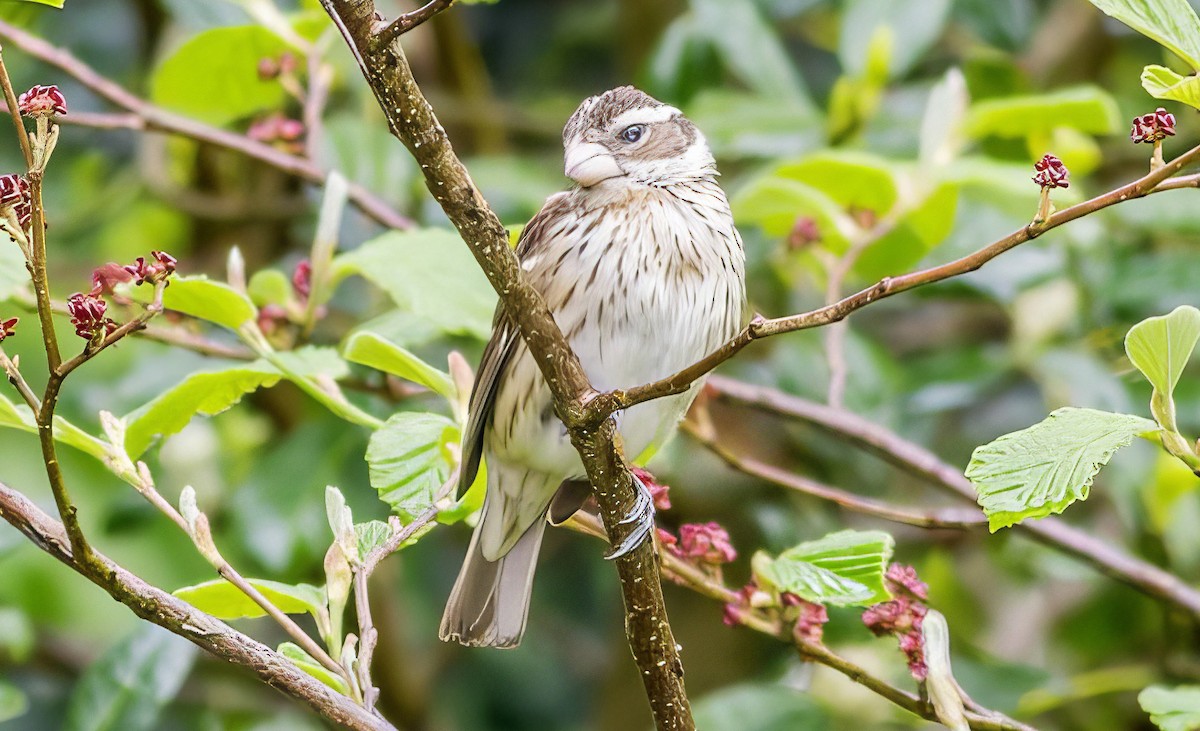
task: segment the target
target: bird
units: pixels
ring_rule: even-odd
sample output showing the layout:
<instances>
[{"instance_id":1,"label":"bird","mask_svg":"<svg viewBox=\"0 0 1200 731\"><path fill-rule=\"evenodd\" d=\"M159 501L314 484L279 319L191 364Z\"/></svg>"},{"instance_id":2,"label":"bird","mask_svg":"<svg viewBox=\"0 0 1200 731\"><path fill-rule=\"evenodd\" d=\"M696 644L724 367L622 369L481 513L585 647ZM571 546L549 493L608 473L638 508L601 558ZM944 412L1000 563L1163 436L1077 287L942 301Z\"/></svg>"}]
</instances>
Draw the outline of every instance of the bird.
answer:
<instances>
[{"instance_id":1,"label":"bird","mask_svg":"<svg viewBox=\"0 0 1200 731\"><path fill-rule=\"evenodd\" d=\"M522 230L515 251L524 274L543 297L594 388L604 392L664 379L717 349L742 327L745 304L745 250L704 135L681 111L633 87L623 86L583 100L563 129L565 174L575 186L551 196ZM535 565L547 522L562 523L578 510L590 493L582 462L555 411L551 392L504 304L497 306L492 337L486 345L469 402L459 475L459 494L472 484L483 460L486 465L486 496L464 562L448 600L439 629L439 639L469 646L517 647L526 629ZM703 384L699 379L683 393L638 404L614 415L627 457L633 458L669 439ZM647 538L653 527L653 508L646 491L634 477L642 513L628 518L638 526L608 557L620 555Z\"/></svg>"}]
</instances>

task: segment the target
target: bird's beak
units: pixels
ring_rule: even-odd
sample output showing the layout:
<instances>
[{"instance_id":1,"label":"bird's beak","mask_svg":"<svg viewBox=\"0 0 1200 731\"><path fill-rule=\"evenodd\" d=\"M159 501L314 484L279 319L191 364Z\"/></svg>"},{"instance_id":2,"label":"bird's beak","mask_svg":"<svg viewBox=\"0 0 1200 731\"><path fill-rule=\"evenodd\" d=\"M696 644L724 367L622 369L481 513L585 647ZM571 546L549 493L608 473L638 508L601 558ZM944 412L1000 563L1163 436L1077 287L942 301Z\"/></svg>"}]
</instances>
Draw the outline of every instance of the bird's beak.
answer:
<instances>
[{"instance_id":1,"label":"bird's beak","mask_svg":"<svg viewBox=\"0 0 1200 731\"><path fill-rule=\"evenodd\" d=\"M565 156L565 175L586 189L608 179L624 175L623 171L607 148L598 143L576 142L567 148Z\"/></svg>"}]
</instances>

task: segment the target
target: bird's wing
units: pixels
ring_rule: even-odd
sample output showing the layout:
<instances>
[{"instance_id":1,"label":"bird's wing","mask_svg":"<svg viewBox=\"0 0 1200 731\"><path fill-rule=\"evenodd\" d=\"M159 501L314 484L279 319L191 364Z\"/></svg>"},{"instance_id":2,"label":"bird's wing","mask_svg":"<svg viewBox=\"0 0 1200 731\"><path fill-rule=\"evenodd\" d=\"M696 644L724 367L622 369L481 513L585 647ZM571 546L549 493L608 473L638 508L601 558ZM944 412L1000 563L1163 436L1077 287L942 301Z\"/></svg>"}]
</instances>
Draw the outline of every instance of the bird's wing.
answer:
<instances>
[{"instance_id":1,"label":"bird's wing","mask_svg":"<svg viewBox=\"0 0 1200 731\"><path fill-rule=\"evenodd\" d=\"M491 338L485 347L473 387L468 409L469 416L463 439L462 464L458 486L459 498L473 484L481 462L486 428L491 421L497 393L504 377L504 372L523 340L516 325L506 313L502 303L497 305ZM522 262L544 248L547 229L565 213L566 193L559 193L549 198L543 207L523 229L516 248L517 259Z\"/></svg>"}]
</instances>

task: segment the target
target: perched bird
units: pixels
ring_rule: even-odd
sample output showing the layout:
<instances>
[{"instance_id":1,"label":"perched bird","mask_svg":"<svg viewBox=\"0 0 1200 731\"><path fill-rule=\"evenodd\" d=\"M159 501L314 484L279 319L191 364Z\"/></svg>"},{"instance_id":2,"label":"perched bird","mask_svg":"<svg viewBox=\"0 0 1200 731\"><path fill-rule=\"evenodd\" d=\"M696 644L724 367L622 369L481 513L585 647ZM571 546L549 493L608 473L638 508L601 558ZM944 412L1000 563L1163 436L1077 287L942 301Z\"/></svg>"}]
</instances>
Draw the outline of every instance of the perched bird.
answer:
<instances>
[{"instance_id":1,"label":"perched bird","mask_svg":"<svg viewBox=\"0 0 1200 731\"><path fill-rule=\"evenodd\" d=\"M529 280L542 294L595 389L625 388L664 378L710 353L737 332L742 323L745 298L743 246L704 136L681 112L628 85L584 100L564 127L565 172L578 186L550 197L521 233L516 253ZM474 385L464 437L460 492L474 481L482 456L487 463L487 490L483 510L441 622L440 639L475 646L514 647L520 642L526 625L534 569L546 521L562 522L579 509L589 493L582 463L554 409L551 393L518 331L501 304ZM631 459L670 436L702 385L698 381L685 393L636 405L616 416L626 453ZM653 523L649 500L638 535L644 539Z\"/></svg>"}]
</instances>

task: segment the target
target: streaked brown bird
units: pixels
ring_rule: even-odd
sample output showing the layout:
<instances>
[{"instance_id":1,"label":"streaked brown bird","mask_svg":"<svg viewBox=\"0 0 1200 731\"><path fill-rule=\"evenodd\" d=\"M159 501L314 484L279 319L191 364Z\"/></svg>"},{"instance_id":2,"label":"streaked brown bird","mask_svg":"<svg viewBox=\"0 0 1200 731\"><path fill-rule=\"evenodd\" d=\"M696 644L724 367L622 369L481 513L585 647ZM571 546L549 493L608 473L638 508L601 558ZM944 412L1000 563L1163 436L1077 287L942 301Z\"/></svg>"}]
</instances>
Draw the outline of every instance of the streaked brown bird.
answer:
<instances>
[{"instance_id":1,"label":"streaked brown bird","mask_svg":"<svg viewBox=\"0 0 1200 731\"><path fill-rule=\"evenodd\" d=\"M745 299L744 250L703 134L677 110L627 85L584 100L564 127L565 172L578 186L550 197L522 232L516 253L531 283L540 291L596 389L625 388L664 378L710 353L735 334L742 323ZM460 491L473 482L482 458L487 460L487 490L483 510L441 622L440 639L475 646L515 647L525 630L535 565L547 518L558 524L576 511L588 494L582 462L554 411L551 393L515 325L500 306L474 385L464 439ZM633 458L669 438L702 385L698 381L685 393L640 404L616 415L627 456ZM635 517L639 529L609 556L621 555L646 538L654 524L652 506L643 494L644 513Z\"/></svg>"}]
</instances>

